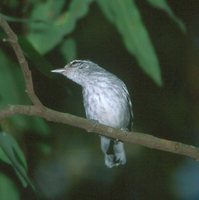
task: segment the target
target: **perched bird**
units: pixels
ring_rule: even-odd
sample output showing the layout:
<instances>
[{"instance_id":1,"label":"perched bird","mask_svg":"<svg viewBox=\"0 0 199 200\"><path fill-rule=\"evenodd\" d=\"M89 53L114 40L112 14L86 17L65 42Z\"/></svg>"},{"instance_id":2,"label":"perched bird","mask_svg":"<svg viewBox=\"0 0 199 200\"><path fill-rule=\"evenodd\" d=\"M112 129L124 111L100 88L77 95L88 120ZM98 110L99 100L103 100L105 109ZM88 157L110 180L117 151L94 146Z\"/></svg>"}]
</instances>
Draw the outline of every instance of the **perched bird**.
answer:
<instances>
[{"instance_id":1,"label":"perched bird","mask_svg":"<svg viewBox=\"0 0 199 200\"><path fill-rule=\"evenodd\" d=\"M87 118L94 120L102 124L116 128L119 128L124 130L128 130L129 125L133 117L132 106L129 94L125 85L119 78L114 75L98 65L90 61L86 60L74 60L61 69L52 70L52 72L60 73L78 84L82 86L83 92L83 96L84 106ZM124 165L126 162L126 157L123 142L103 136L99 136L101 137L101 148L105 156L105 165L110 168L120 165Z\"/></svg>"}]
</instances>

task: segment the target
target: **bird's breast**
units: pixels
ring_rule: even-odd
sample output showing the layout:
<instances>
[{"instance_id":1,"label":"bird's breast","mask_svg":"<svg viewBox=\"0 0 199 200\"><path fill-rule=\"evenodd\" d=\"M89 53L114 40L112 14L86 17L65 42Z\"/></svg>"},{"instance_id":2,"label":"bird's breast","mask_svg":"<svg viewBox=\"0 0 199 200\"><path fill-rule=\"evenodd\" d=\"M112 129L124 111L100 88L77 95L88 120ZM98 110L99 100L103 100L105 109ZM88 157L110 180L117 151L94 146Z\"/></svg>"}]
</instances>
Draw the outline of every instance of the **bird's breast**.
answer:
<instances>
[{"instance_id":1,"label":"bird's breast","mask_svg":"<svg viewBox=\"0 0 199 200\"><path fill-rule=\"evenodd\" d=\"M126 97L121 93L123 92L116 88L102 88L95 87L84 90L83 91L84 105L86 113L87 118L96 120L100 123L114 127L119 128L125 127L128 125L130 117L127 101Z\"/></svg>"}]
</instances>

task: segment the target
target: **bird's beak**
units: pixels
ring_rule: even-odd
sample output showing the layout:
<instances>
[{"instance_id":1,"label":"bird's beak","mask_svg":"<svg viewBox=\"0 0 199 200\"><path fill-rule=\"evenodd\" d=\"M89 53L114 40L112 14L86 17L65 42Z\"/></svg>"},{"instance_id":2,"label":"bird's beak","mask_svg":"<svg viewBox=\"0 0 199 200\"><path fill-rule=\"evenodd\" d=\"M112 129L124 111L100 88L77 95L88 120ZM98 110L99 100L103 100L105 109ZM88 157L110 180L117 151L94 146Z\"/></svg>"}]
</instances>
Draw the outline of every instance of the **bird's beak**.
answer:
<instances>
[{"instance_id":1,"label":"bird's beak","mask_svg":"<svg viewBox=\"0 0 199 200\"><path fill-rule=\"evenodd\" d=\"M51 72L57 73L61 73L62 74L65 70L66 69L63 68L59 69L51 70Z\"/></svg>"}]
</instances>

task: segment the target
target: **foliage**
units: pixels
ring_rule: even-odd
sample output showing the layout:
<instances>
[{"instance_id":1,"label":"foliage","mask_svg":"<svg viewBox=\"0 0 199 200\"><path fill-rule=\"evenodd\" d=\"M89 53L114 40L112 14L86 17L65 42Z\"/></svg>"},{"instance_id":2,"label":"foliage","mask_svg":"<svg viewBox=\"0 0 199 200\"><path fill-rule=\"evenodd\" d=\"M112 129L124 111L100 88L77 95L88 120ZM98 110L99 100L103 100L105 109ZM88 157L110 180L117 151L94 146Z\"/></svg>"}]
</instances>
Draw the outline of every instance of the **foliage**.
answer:
<instances>
[{"instance_id":1,"label":"foliage","mask_svg":"<svg viewBox=\"0 0 199 200\"><path fill-rule=\"evenodd\" d=\"M16 172L22 183L25 188L29 183L33 188L32 184L27 175L27 165L24 154L13 137L10 137L12 136L6 133L2 132L0 134L0 147L1 145L0 152L0 159L8 164L12 165L12 166Z\"/></svg>"}]
</instances>

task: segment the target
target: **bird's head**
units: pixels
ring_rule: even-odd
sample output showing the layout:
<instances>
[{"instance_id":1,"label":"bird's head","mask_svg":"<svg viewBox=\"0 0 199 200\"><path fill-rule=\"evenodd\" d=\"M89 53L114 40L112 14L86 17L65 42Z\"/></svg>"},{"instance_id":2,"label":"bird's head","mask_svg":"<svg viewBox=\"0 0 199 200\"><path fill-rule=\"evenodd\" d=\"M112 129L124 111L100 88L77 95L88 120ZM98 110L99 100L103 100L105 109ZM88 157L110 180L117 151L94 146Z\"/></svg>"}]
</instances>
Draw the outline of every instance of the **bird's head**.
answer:
<instances>
[{"instance_id":1,"label":"bird's head","mask_svg":"<svg viewBox=\"0 0 199 200\"><path fill-rule=\"evenodd\" d=\"M99 73L104 71L104 69L100 67L96 64L90 61L86 60L73 60L64 67L64 68L52 70L51 72L59 73L62 74L73 81L81 85L81 86L85 86L85 84L87 84L93 81L94 81L94 77Z\"/></svg>"}]
</instances>

